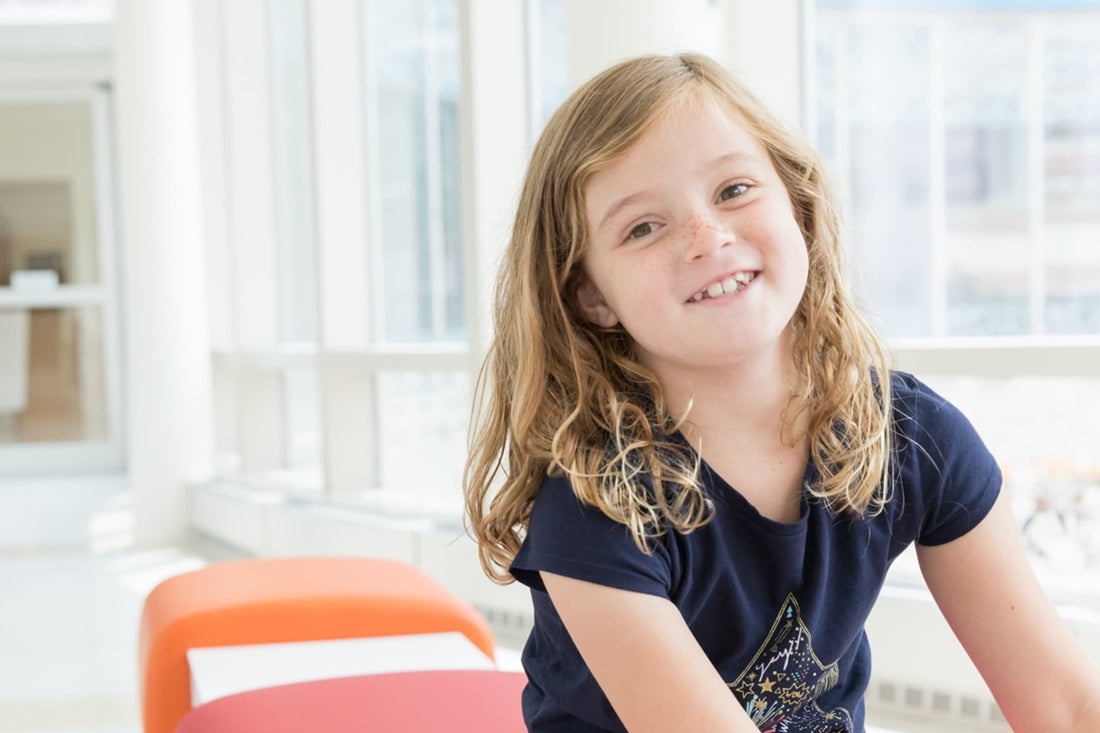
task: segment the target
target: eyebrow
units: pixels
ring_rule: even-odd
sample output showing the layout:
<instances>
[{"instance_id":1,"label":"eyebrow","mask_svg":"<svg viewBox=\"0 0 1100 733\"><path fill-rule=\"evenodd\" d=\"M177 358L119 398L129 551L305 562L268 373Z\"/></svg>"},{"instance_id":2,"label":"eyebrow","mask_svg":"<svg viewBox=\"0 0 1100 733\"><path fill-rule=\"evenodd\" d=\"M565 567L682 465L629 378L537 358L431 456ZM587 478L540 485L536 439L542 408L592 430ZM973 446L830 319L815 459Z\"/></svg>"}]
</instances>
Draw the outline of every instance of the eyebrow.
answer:
<instances>
[{"instance_id":1,"label":"eyebrow","mask_svg":"<svg viewBox=\"0 0 1100 733\"><path fill-rule=\"evenodd\" d=\"M602 231L606 228L611 220L623 209L632 204L644 198L648 195L648 191L641 191L629 195L619 200L612 204L602 218L596 229Z\"/></svg>"},{"instance_id":2,"label":"eyebrow","mask_svg":"<svg viewBox=\"0 0 1100 733\"><path fill-rule=\"evenodd\" d=\"M719 156L708 163L708 167L731 164L743 165L760 168L764 166L764 162L754 155L743 151L736 151L731 153ZM623 209L649 195L649 190L644 190L633 193L615 201L608 209L597 226L598 231L604 230L612 219Z\"/></svg>"}]
</instances>

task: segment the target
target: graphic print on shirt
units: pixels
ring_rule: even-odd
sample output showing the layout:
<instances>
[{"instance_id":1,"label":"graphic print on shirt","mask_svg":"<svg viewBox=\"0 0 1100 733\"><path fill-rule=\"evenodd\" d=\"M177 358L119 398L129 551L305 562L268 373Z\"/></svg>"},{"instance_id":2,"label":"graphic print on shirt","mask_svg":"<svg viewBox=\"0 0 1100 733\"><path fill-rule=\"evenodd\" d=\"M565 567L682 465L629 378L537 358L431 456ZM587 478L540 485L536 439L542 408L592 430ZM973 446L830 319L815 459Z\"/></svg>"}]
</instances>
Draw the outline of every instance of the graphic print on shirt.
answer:
<instances>
[{"instance_id":1,"label":"graphic print on shirt","mask_svg":"<svg viewBox=\"0 0 1100 733\"><path fill-rule=\"evenodd\" d=\"M752 720L763 733L784 733L788 731L803 733L851 733L854 727L850 713L844 707L825 712L817 703L818 697L838 683L839 673L836 663L826 666L819 660L812 647L812 637L802 618L800 608L791 593L784 602L768 635L753 660L733 683L728 684Z\"/></svg>"}]
</instances>

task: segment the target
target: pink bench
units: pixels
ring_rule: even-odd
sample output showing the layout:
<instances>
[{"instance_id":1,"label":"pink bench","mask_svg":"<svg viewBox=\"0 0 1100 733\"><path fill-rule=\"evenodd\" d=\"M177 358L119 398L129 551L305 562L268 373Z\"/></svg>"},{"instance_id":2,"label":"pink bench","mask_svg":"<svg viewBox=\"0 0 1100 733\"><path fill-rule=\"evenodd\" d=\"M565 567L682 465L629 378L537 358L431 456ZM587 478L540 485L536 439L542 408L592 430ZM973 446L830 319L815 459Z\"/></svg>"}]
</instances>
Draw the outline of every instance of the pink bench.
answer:
<instances>
[{"instance_id":1,"label":"pink bench","mask_svg":"<svg viewBox=\"0 0 1100 733\"><path fill-rule=\"evenodd\" d=\"M527 677L519 672L465 671L430 671L367 675L299 683L250 691L216 699L191 711L177 728L176 733L430 733L523 733L526 729L521 714L521 693Z\"/></svg>"}]
</instances>

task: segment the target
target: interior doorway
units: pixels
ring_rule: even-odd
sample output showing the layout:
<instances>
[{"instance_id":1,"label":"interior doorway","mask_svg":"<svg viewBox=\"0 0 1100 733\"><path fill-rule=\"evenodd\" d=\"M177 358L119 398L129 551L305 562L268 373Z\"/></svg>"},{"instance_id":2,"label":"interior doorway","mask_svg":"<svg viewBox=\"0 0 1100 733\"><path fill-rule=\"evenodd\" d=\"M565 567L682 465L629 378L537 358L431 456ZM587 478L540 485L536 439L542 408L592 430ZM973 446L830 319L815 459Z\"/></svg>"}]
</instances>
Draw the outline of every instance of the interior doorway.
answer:
<instances>
[{"instance_id":1,"label":"interior doorway","mask_svg":"<svg viewBox=\"0 0 1100 733\"><path fill-rule=\"evenodd\" d=\"M104 87L37 93L0 93L0 474L121 470L123 465L118 289L115 273L114 188L111 167L110 92Z\"/></svg>"}]
</instances>

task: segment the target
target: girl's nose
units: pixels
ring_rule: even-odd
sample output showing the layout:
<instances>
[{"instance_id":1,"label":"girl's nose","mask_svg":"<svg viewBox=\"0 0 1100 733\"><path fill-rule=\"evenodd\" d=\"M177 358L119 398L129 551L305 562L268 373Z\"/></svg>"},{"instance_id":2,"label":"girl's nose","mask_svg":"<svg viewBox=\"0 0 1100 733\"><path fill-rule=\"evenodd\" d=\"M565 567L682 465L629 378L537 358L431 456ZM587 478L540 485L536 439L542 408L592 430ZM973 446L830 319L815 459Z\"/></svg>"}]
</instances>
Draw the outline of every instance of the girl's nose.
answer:
<instances>
[{"instance_id":1,"label":"girl's nose","mask_svg":"<svg viewBox=\"0 0 1100 733\"><path fill-rule=\"evenodd\" d=\"M690 217L686 226L686 233L685 260L693 261L713 253L734 241L735 237L732 231L720 222L701 215L695 214Z\"/></svg>"}]
</instances>

